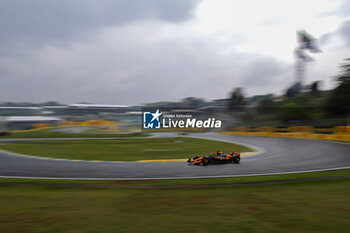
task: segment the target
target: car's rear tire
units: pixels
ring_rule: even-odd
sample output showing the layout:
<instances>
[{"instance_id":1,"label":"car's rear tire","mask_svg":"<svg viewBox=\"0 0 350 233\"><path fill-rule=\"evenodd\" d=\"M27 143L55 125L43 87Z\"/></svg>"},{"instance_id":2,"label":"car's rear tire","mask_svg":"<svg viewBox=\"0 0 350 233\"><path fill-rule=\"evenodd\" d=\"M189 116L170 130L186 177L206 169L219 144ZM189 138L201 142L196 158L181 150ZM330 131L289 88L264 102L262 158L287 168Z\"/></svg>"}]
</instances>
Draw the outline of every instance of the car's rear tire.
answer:
<instances>
[{"instance_id":1,"label":"car's rear tire","mask_svg":"<svg viewBox=\"0 0 350 233\"><path fill-rule=\"evenodd\" d=\"M207 165L209 164L209 160L205 158L202 160L202 164L206 166Z\"/></svg>"},{"instance_id":2,"label":"car's rear tire","mask_svg":"<svg viewBox=\"0 0 350 233\"><path fill-rule=\"evenodd\" d=\"M240 161L240 157L236 156L232 158L232 162L235 163L239 163Z\"/></svg>"}]
</instances>

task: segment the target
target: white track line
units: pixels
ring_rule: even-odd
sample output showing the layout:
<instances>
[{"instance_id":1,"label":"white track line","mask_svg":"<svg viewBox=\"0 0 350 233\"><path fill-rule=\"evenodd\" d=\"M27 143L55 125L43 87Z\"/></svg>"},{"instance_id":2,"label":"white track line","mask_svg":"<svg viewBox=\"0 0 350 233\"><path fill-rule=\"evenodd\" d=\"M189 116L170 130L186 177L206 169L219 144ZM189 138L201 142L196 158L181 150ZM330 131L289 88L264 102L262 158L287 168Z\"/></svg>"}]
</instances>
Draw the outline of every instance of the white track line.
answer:
<instances>
[{"instance_id":1,"label":"white track line","mask_svg":"<svg viewBox=\"0 0 350 233\"><path fill-rule=\"evenodd\" d=\"M326 168L324 169L307 170L297 171L285 172L265 173L249 174L233 175L211 176L204 176L182 177L161 177L149 178L145 177L139 178L83 178L49 177L37 177L17 176L0 176L0 178L21 179L37 179L58 180L168 180L189 179L194 179L215 178L224 178L243 177L258 176L279 175L289 174L306 173L315 172L330 171L348 169L350 168L350 165L345 167Z\"/></svg>"}]
</instances>

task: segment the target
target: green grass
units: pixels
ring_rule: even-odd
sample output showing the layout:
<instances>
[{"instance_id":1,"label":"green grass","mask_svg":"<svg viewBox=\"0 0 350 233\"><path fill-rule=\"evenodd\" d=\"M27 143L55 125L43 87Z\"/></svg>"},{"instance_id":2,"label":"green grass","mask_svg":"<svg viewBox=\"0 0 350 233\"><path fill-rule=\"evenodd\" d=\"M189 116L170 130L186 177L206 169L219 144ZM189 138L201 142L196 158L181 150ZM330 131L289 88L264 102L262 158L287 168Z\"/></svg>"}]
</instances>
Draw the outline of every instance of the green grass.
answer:
<instances>
[{"instance_id":1,"label":"green grass","mask_svg":"<svg viewBox=\"0 0 350 233\"><path fill-rule=\"evenodd\" d=\"M0 139L25 138L82 138L113 137L144 137L149 136L149 134L137 133L120 134L110 133L72 133L56 132L49 130L41 130L39 131L30 132L10 133L9 135L5 136L1 136Z\"/></svg>"},{"instance_id":2,"label":"green grass","mask_svg":"<svg viewBox=\"0 0 350 233\"><path fill-rule=\"evenodd\" d=\"M0 184L21 184L40 185L44 184L71 185L102 185L109 186L117 188L123 188L133 186L149 186L153 188L168 186L195 185L226 184L237 184L265 182L276 181L297 180L319 178L339 177L350 176L350 169L343 169L339 170L316 172L311 172L290 174L276 175L255 176L237 177L215 178L184 179L149 180L100 180L96 181L92 180L77 180L33 179L4 178L0 178Z\"/></svg>"},{"instance_id":3,"label":"green grass","mask_svg":"<svg viewBox=\"0 0 350 233\"><path fill-rule=\"evenodd\" d=\"M186 232L273 232L348 232L350 225L348 219L350 208L350 179L340 179L339 180L313 181L282 184L273 184L241 186L231 187L166 189L162 188L138 189L67 188L46 185L36 186L8 186L0 185L0 231L8 233L17 232L35 233L58 232ZM350 174L350 170L341 171L297 174L301 178ZM112 181L57 181L43 180L46 184L69 183L74 182L88 184L120 184ZM273 180L287 178L295 175L274 176ZM219 182L224 179L200 179L201 182L210 180ZM34 181L28 180L11 180L26 183ZM240 178L230 178L231 181L240 182ZM150 181L136 181L145 184L153 183ZM246 177L254 181L260 177ZM200 180L191 180L195 182Z\"/></svg>"},{"instance_id":4,"label":"green grass","mask_svg":"<svg viewBox=\"0 0 350 233\"><path fill-rule=\"evenodd\" d=\"M250 148L240 145L209 140L181 137L175 138L151 138L129 139L94 140L55 141L17 142L12 144L0 145L0 148L10 151L27 154L59 158L93 160L124 161L131 161L153 159L181 159L198 155L205 155L220 150L229 152L234 151L241 151L239 152L251 151Z\"/></svg>"}]
</instances>

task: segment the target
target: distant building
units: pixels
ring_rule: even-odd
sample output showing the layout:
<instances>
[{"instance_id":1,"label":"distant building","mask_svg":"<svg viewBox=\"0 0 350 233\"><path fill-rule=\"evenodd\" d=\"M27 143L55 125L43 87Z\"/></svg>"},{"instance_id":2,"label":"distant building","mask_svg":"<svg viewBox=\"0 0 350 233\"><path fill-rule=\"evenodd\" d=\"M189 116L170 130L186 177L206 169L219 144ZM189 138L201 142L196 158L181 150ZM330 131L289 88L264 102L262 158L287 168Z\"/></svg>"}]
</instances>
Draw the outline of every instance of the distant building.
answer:
<instances>
[{"instance_id":1,"label":"distant building","mask_svg":"<svg viewBox=\"0 0 350 233\"><path fill-rule=\"evenodd\" d=\"M0 106L0 116L4 116L19 115L39 115L40 113L41 108L39 107L23 107L5 106Z\"/></svg>"},{"instance_id":2,"label":"distant building","mask_svg":"<svg viewBox=\"0 0 350 233\"><path fill-rule=\"evenodd\" d=\"M298 95L302 93L302 87L300 83L296 83L294 84L290 87L287 89L286 93L286 97L291 98Z\"/></svg>"},{"instance_id":3,"label":"distant building","mask_svg":"<svg viewBox=\"0 0 350 233\"><path fill-rule=\"evenodd\" d=\"M308 85L303 85L303 86L299 83L295 83L290 87L287 90L285 95L288 99L289 98L305 93L313 95L318 95L320 92L319 85L320 87L320 81L315 81Z\"/></svg>"}]
</instances>

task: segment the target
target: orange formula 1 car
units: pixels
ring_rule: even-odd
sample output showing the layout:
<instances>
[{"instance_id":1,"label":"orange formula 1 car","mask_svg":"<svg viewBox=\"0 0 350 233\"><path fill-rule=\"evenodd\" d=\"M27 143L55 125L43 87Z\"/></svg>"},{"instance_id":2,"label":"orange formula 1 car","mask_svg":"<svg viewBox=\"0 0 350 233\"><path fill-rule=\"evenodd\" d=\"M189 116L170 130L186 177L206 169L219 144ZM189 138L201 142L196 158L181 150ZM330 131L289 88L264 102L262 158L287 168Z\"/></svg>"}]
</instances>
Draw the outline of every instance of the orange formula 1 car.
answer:
<instances>
[{"instance_id":1,"label":"orange formula 1 car","mask_svg":"<svg viewBox=\"0 0 350 233\"><path fill-rule=\"evenodd\" d=\"M193 159L189 158L187 162L188 164L199 165L205 165L219 163L239 163L240 161L240 153L238 152L225 153L221 152L218 151L216 154L212 154L207 156L195 156Z\"/></svg>"}]
</instances>

